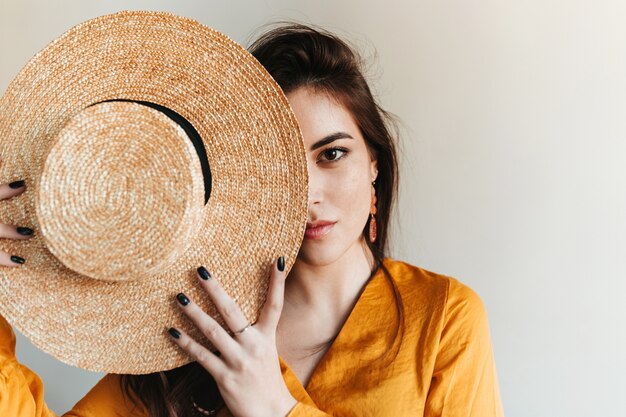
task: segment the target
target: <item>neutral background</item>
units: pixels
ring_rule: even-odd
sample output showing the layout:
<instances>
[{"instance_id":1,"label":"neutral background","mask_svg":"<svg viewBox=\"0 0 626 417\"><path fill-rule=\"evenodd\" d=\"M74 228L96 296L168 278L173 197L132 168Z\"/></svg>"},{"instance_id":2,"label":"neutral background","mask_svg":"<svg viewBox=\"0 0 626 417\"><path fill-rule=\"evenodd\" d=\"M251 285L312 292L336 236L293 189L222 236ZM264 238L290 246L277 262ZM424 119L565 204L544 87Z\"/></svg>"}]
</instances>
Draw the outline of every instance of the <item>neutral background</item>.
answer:
<instances>
[{"instance_id":1,"label":"neutral background","mask_svg":"<svg viewBox=\"0 0 626 417\"><path fill-rule=\"evenodd\" d=\"M124 9L165 10L197 19L246 45L261 24L289 18L324 26L354 41L374 63L367 72L383 105L403 119L401 193L393 256L463 280L481 294L489 313L505 412L508 417L622 417L626 415L624 397L626 366L626 308L623 300L626 289L626 63L626 3L621 0L508 0L314 1L87 1L0 0L0 94L31 56L71 26L89 18ZM21 336L18 342L18 357L43 377L48 404L58 413L67 410L101 377L62 364L34 348Z\"/></svg>"}]
</instances>

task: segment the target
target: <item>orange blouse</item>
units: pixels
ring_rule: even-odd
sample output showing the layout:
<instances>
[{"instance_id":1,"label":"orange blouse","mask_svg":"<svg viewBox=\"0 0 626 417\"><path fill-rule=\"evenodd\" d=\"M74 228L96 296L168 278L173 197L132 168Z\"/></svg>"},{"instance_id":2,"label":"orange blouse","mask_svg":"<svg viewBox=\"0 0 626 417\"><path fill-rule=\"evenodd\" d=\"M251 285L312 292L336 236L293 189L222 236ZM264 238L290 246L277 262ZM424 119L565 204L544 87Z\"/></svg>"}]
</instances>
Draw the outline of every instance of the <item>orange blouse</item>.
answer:
<instances>
[{"instance_id":1,"label":"orange blouse","mask_svg":"<svg viewBox=\"0 0 626 417\"><path fill-rule=\"evenodd\" d=\"M397 261L386 259L384 263L391 275L401 300L399 315L393 287L381 269L369 282L335 340L317 366L305 388L284 361L280 360L283 376L290 391L299 402L289 413L288 417L323 416L424 416L503 417L486 312L482 301L471 289L452 278L440 275ZM14 337L9 326L0 320L0 415L23 417L52 417L43 401L43 387L36 375L16 362L13 353ZM65 417L146 417L146 412L132 407L119 388L119 376L106 375ZM224 408L218 416L225 417L232 415Z\"/></svg>"}]
</instances>

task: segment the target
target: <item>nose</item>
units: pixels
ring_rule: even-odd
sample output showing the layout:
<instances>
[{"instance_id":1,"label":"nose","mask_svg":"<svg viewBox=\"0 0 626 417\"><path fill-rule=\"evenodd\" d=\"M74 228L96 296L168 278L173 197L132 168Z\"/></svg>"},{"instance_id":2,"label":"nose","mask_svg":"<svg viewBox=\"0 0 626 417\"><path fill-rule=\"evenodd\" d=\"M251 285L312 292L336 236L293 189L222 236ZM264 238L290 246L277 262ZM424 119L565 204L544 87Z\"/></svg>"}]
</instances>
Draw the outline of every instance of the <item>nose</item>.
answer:
<instances>
[{"instance_id":1,"label":"nose","mask_svg":"<svg viewBox=\"0 0 626 417\"><path fill-rule=\"evenodd\" d=\"M322 177L316 169L314 164L308 163L309 171L309 190L308 201L309 207L313 207L319 205L323 200L323 181Z\"/></svg>"}]
</instances>

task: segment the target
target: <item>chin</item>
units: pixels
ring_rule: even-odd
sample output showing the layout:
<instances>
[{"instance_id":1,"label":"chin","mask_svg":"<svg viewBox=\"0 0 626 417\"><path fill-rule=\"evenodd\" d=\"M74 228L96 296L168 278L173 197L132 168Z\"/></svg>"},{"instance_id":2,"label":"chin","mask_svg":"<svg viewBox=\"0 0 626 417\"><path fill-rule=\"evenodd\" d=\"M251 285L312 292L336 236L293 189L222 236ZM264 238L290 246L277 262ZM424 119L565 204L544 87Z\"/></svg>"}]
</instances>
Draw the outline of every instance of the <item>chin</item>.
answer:
<instances>
[{"instance_id":1,"label":"chin","mask_svg":"<svg viewBox=\"0 0 626 417\"><path fill-rule=\"evenodd\" d=\"M312 266L324 266L329 265L338 260L338 259L344 251L340 250L336 245L323 244L319 241L311 241L305 240L300 248L297 258L299 261Z\"/></svg>"},{"instance_id":2,"label":"chin","mask_svg":"<svg viewBox=\"0 0 626 417\"><path fill-rule=\"evenodd\" d=\"M363 250L363 239L361 233L353 239L337 241L311 240L305 239L300 248L297 258L300 261L308 265L320 267L329 265L336 262L347 255L349 257Z\"/></svg>"}]
</instances>

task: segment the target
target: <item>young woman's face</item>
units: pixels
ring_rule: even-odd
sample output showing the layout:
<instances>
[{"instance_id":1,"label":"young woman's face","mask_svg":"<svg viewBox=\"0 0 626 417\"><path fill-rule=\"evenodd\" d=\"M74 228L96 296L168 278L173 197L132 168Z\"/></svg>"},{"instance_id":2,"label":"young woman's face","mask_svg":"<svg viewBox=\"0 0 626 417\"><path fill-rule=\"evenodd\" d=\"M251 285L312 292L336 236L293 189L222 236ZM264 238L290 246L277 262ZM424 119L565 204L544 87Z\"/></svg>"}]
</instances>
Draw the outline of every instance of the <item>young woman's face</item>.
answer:
<instances>
[{"instance_id":1,"label":"young woman's face","mask_svg":"<svg viewBox=\"0 0 626 417\"><path fill-rule=\"evenodd\" d=\"M302 87L288 94L288 98L302 131L306 151L309 174L309 190L308 219L305 237L298 256L300 260L312 265L327 265L345 256L362 256L363 246L362 233L370 213L372 190L372 181L377 177L377 161L372 157L360 132L350 112L340 103L325 93L317 92L310 88Z\"/></svg>"}]
</instances>

